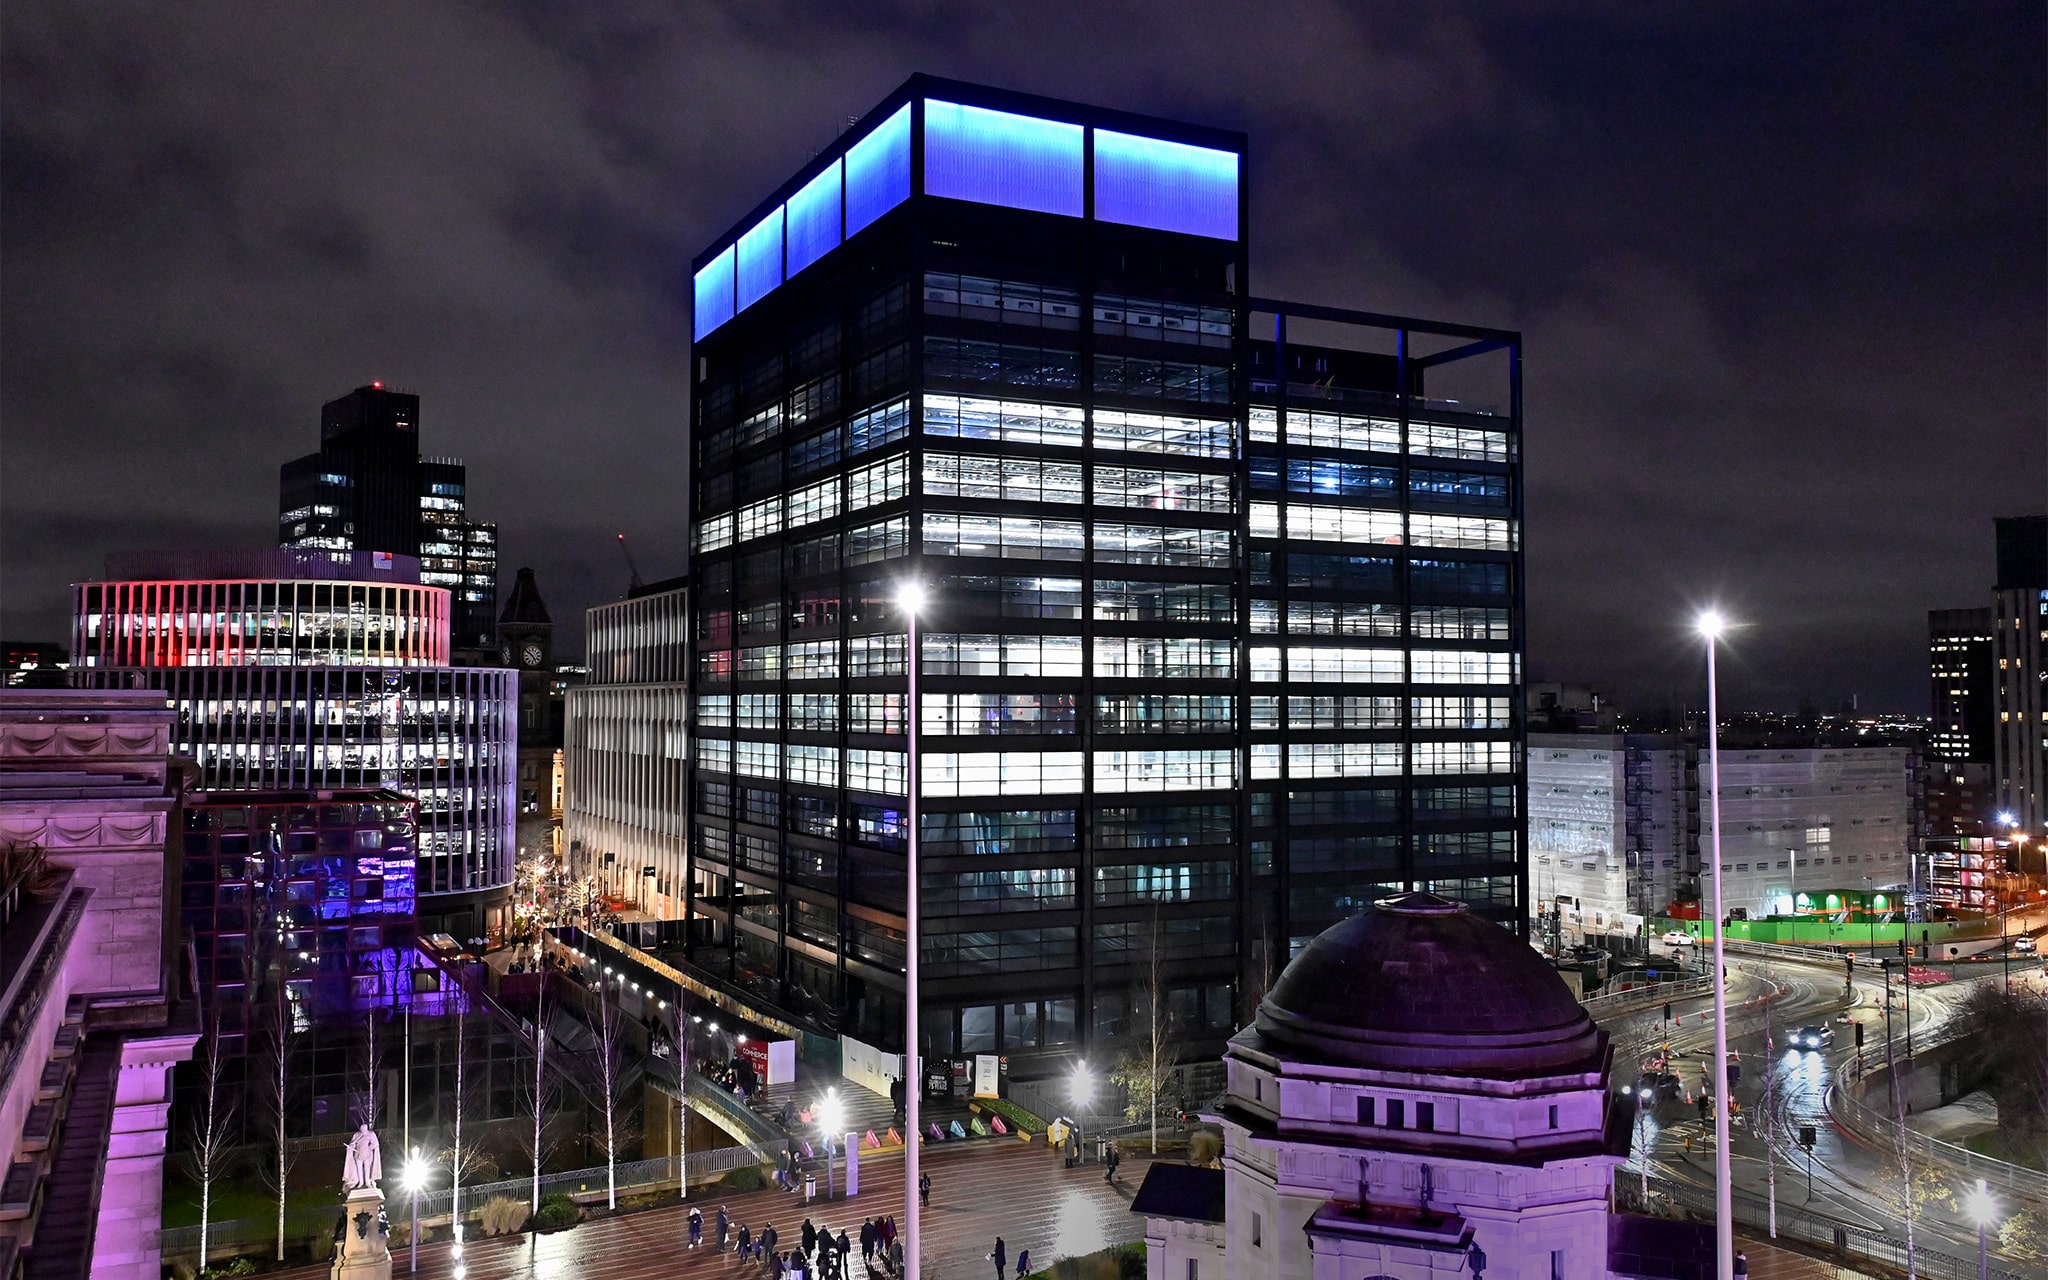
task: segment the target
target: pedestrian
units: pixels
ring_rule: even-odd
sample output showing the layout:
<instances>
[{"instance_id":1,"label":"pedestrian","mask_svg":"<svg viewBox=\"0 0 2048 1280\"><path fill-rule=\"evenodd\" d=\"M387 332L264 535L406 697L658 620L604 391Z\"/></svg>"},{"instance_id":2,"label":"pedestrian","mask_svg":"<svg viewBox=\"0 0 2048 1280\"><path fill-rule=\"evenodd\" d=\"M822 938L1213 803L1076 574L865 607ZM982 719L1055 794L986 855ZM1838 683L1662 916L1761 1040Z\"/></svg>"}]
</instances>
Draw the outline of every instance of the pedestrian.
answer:
<instances>
[{"instance_id":1,"label":"pedestrian","mask_svg":"<svg viewBox=\"0 0 2048 1280\"><path fill-rule=\"evenodd\" d=\"M928 1172L921 1172L918 1187L921 1207L928 1207L931 1187L931 1179Z\"/></svg>"},{"instance_id":2,"label":"pedestrian","mask_svg":"<svg viewBox=\"0 0 2048 1280\"><path fill-rule=\"evenodd\" d=\"M1117 1169L1120 1162L1120 1154L1116 1144L1109 1143L1104 1157L1105 1169L1104 1182L1114 1183L1117 1173Z\"/></svg>"},{"instance_id":3,"label":"pedestrian","mask_svg":"<svg viewBox=\"0 0 2048 1280\"><path fill-rule=\"evenodd\" d=\"M817 1244L818 1234L817 1230L811 1219L806 1218L803 1223L801 1231L801 1243L803 1255L808 1258L815 1252Z\"/></svg>"},{"instance_id":4,"label":"pedestrian","mask_svg":"<svg viewBox=\"0 0 2048 1280\"><path fill-rule=\"evenodd\" d=\"M835 1251L838 1259L838 1271L843 1276L846 1270L846 1266L851 1247L851 1241L846 1231L843 1227L838 1237Z\"/></svg>"},{"instance_id":5,"label":"pedestrian","mask_svg":"<svg viewBox=\"0 0 2048 1280\"><path fill-rule=\"evenodd\" d=\"M718 1251L723 1252L727 1246L730 1226L729 1218L726 1208L721 1205L716 1214L717 1246Z\"/></svg>"},{"instance_id":6,"label":"pedestrian","mask_svg":"<svg viewBox=\"0 0 2048 1280\"><path fill-rule=\"evenodd\" d=\"M1019 1250L1016 1262L1016 1274L1017 1280L1023 1280L1029 1270L1029 1256L1028 1249Z\"/></svg>"},{"instance_id":7,"label":"pedestrian","mask_svg":"<svg viewBox=\"0 0 2048 1280\"><path fill-rule=\"evenodd\" d=\"M771 1253L775 1251L778 1238L778 1234L773 1225L769 1223L764 1229L761 1238L765 1243L765 1248Z\"/></svg>"},{"instance_id":8,"label":"pedestrian","mask_svg":"<svg viewBox=\"0 0 2048 1280\"><path fill-rule=\"evenodd\" d=\"M992 1251L986 1256L994 1262L996 1280L1006 1280L1007 1257L1004 1240L997 1235Z\"/></svg>"},{"instance_id":9,"label":"pedestrian","mask_svg":"<svg viewBox=\"0 0 2048 1280\"><path fill-rule=\"evenodd\" d=\"M738 1233L738 1253L743 1257L751 1253L752 1237L750 1230L745 1224L741 1224Z\"/></svg>"},{"instance_id":10,"label":"pedestrian","mask_svg":"<svg viewBox=\"0 0 2048 1280\"><path fill-rule=\"evenodd\" d=\"M864 1263L871 1266L877 1243L876 1232L872 1217L864 1219L860 1233L860 1240Z\"/></svg>"},{"instance_id":11,"label":"pedestrian","mask_svg":"<svg viewBox=\"0 0 2048 1280\"><path fill-rule=\"evenodd\" d=\"M904 1250L901 1241L892 1239L890 1243L888 1255L890 1269L893 1275L900 1277L904 1274Z\"/></svg>"},{"instance_id":12,"label":"pedestrian","mask_svg":"<svg viewBox=\"0 0 2048 1280\"><path fill-rule=\"evenodd\" d=\"M689 1246L692 1250L702 1243L703 1224L701 1210L693 1205L688 1219L689 1233Z\"/></svg>"}]
</instances>

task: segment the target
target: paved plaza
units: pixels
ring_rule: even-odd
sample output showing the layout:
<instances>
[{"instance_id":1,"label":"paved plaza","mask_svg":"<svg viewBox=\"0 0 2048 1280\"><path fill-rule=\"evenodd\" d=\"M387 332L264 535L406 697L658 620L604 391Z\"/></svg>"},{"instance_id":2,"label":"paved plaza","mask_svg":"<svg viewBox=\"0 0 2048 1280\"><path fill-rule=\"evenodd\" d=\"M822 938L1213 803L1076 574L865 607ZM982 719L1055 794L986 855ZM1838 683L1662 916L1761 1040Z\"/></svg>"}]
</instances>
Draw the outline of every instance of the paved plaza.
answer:
<instances>
[{"instance_id":1,"label":"paved plaza","mask_svg":"<svg viewBox=\"0 0 2048 1280\"><path fill-rule=\"evenodd\" d=\"M1029 1249L1034 1271L1064 1257L1142 1239L1144 1222L1128 1209L1150 1163L1137 1155L1125 1160L1117 1187L1106 1185L1099 1165L1067 1170L1043 1145L1010 1141L926 1150L924 1165L934 1184L925 1218L925 1275L935 1280L979 1280L994 1274L985 1258L997 1234L1003 1235L1013 1268L1018 1249ZM751 1277L766 1271L711 1251L716 1208L723 1203L731 1215L735 1237L742 1222L756 1231L773 1224L784 1249L795 1247L804 1218L851 1236L855 1277L860 1275L858 1236L863 1216L903 1215L901 1158L893 1155L863 1162L857 1198L806 1207L799 1196L773 1190L723 1197L701 1190L692 1202L705 1211L707 1246L694 1252L687 1249L687 1209L681 1205L584 1223L572 1230L533 1237L525 1234L473 1242L466 1249L468 1280L650 1280L657 1277ZM427 1280L453 1280L449 1245L437 1243L421 1247L419 1275ZM282 1273L292 1280L314 1280L327 1276L325 1264ZM394 1250L394 1277L406 1275L407 1254ZM403 1206L392 1200L394 1222Z\"/></svg>"}]
</instances>

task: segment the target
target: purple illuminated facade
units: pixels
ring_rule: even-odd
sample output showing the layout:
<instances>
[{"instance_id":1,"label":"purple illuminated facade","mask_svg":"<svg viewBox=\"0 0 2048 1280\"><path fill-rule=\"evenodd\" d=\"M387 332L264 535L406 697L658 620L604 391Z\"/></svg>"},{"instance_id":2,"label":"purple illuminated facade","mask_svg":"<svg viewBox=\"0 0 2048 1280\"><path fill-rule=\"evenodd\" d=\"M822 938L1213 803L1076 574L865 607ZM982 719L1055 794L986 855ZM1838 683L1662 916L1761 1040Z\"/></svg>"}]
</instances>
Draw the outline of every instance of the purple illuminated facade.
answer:
<instances>
[{"instance_id":1,"label":"purple illuminated facade","mask_svg":"<svg viewBox=\"0 0 2048 1280\"><path fill-rule=\"evenodd\" d=\"M223 1030L230 1039L244 1032L245 1012L278 981L303 1020L320 1020L404 1002L416 936L417 802L394 791L368 790L277 793L195 793L187 799L180 836L182 872L181 921L197 952L201 987L223 1010Z\"/></svg>"}]
</instances>

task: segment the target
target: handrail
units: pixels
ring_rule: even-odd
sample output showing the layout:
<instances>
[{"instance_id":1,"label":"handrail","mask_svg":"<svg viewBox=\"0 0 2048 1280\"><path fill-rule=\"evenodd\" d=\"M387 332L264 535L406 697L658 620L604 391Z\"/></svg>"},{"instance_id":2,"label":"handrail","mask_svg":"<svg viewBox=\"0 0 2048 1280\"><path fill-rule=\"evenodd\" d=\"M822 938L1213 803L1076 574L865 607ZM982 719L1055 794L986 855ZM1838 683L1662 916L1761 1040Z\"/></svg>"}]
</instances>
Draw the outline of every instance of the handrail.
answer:
<instances>
[{"instance_id":1,"label":"handrail","mask_svg":"<svg viewBox=\"0 0 2048 1280\"><path fill-rule=\"evenodd\" d=\"M1896 1064L1884 1061L1880 1050L1865 1050L1855 1055L1832 1080L1829 1092L1845 1104L1836 1116L1862 1140L1891 1147L1900 1140L1900 1126L1896 1120L1869 1106L1860 1095L1868 1090L1867 1077L1876 1072L1896 1069ZM1907 1128L1904 1132L1908 1143L1930 1158L1964 1169L1969 1174L1996 1183L2006 1190L2039 1199L2048 1196L2048 1175L1988 1156ZM1952 1037L1919 1049L1920 1055L1953 1041Z\"/></svg>"}]
</instances>

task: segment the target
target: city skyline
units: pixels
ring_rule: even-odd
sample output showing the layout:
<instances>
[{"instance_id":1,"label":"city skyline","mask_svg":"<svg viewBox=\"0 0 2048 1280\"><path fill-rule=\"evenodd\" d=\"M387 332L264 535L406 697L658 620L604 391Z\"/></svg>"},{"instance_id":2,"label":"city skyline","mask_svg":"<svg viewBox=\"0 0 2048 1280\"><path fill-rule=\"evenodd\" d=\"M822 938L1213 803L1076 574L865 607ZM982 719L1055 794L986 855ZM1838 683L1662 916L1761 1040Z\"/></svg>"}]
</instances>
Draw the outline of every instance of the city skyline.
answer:
<instances>
[{"instance_id":1,"label":"city skyline","mask_svg":"<svg viewBox=\"0 0 2048 1280\"><path fill-rule=\"evenodd\" d=\"M1537 7L1408 15L1309 8L1271 18L1228 7L1155 33L1140 10L963 11L938 35L908 11L765 28L695 14L643 25L607 12L561 19L410 13L396 25L364 11L320 15L311 29L263 14L105 15L17 7L6 18L4 414L8 427L1 632L24 639L61 638L70 582L97 576L106 553L149 546L263 546L274 538L274 469L302 451L319 403L375 379L422 395L439 450L468 458L476 501L502 524L505 569L531 563L563 617L623 593L620 530L654 578L683 567L689 257L732 219L732 193L763 190L914 69L1241 129L1263 141L1249 181L1253 292L1404 314L1451 315L1528 334L1530 678L1590 682L1626 705L1650 705L1697 688L1698 653L1683 631L1694 605L1715 599L1753 627L1733 637L1723 681L1729 706L1838 705L1925 712L1925 612L1977 604L1991 581L1990 519L2042 509L2043 124L2040 14L2017 6L1902 14L1879 30L1845 12L1568 15ZM379 112L338 109L375 94Z\"/></svg>"}]
</instances>

